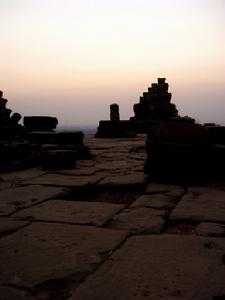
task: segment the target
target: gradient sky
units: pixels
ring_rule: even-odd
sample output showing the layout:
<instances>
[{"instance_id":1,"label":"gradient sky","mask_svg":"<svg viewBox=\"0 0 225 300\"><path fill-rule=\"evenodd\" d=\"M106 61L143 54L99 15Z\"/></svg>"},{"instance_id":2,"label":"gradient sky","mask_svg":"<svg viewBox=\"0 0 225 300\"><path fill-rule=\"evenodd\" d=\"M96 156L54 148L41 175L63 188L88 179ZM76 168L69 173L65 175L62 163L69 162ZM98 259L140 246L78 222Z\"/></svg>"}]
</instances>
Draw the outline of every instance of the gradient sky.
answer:
<instances>
[{"instance_id":1,"label":"gradient sky","mask_svg":"<svg viewBox=\"0 0 225 300\"><path fill-rule=\"evenodd\" d=\"M133 104L138 101L140 96L157 77L167 77L173 98L182 114L188 114L202 121L213 121L225 123L225 0L91 0L0 0L0 33L1 47L0 64L1 68L0 86L9 102L9 107L25 115L54 115L58 117L61 125L95 125L101 119L109 119L108 105L114 101L120 104L121 118L131 117Z\"/></svg>"}]
</instances>

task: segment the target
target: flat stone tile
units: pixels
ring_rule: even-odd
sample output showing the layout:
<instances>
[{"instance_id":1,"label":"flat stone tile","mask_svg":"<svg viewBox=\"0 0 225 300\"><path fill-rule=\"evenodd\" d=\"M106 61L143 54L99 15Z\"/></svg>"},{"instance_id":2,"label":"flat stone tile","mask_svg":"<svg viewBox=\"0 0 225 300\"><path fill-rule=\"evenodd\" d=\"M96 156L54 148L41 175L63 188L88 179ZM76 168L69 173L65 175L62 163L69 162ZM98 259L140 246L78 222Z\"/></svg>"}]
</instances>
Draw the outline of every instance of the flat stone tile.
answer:
<instances>
[{"instance_id":1,"label":"flat stone tile","mask_svg":"<svg viewBox=\"0 0 225 300\"><path fill-rule=\"evenodd\" d=\"M1 177L6 181L17 181L26 180L41 176L45 174L46 172L38 168L30 168L32 169L28 169L20 171L10 172L2 174Z\"/></svg>"},{"instance_id":2,"label":"flat stone tile","mask_svg":"<svg viewBox=\"0 0 225 300\"><path fill-rule=\"evenodd\" d=\"M177 197L181 196L184 192L184 189L180 186L171 185L155 183L151 183L147 186L145 194L146 193L147 194L163 193L167 193L172 196Z\"/></svg>"},{"instance_id":3,"label":"flat stone tile","mask_svg":"<svg viewBox=\"0 0 225 300\"><path fill-rule=\"evenodd\" d=\"M7 215L11 213L15 212L19 209L27 207L32 205L36 203L42 202L49 199L53 198L60 197L64 194L65 194L65 189L63 189L59 187L45 187L37 185L32 185L28 186L13 188L0 191L0 216L3 215Z\"/></svg>"},{"instance_id":4,"label":"flat stone tile","mask_svg":"<svg viewBox=\"0 0 225 300\"><path fill-rule=\"evenodd\" d=\"M50 280L61 279L73 275L73 279L76 280L76 274L80 278L81 274L87 274L93 270L105 257L109 253L125 239L126 235L125 231L116 231L105 229L95 228L65 224L41 223L35 223L23 229L0 240L0 280L4 285L9 284L24 287L33 287Z\"/></svg>"},{"instance_id":5,"label":"flat stone tile","mask_svg":"<svg viewBox=\"0 0 225 300\"><path fill-rule=\"evenodd\" d=\"M196 233L199 235L205 236L220 237L225 236L225 225L223 224L214 223L206 222L201 222L196 228Z\"/></svg>"},{"instance_id":6,"label":"flat stone tile","mask_svg":"<svg viewBox=\"0 0 225 300\"><path fill-rule=\"evenodd\" d=\"M15 220L11 218L0 218L0 234L2 234L12 232L29 224L29 222L25 221Z\"/></svg>"},{"instance_id":7,"label":"flat stone tile","mask_svg":"<svg viewBox=\"0 0 225 300\"><path fill-rule=\"evenodd\" d=\"M160 233L163 228L165 221L162 216L166 215L164 211L157 210L149 208L139 208L135 209L127 209L123 211L119 214L115 216L114 220L111 222L110 226L111 228L129 230L129 232L133 234L150 233Z\"/></svg>"},{"instance_id":8,"label":"flat stone tile","mask_svg":"<svg viewBox=\"0 0 225 300\"><path fill-rule=\"evenodd\" d=\"M224 296L224 287L225 269L224 265L225 239L221 238L209 238L194 236L164 235L153 235L149 236L137 236L129 238L123 246L118 250L93 274L75 290L70 300L97 300L101 299L114 300L134 299L143 300L149 299L156 300L192 300L209 300L224 299L219 297Z\"/></svg>"},{"instance_id":9,"label":"flat stone tile","mask_svg":"<svg viewBox=\"0 0 225 300\"><path fill-rule=\"evenodd\" d=\"M86 224L90 225L101 226L109 220L118 212L123 209L124 205L115 204L100 202L71 201L58 200L51 200L41 204L21 211L13 215L15 218L32 219L46 221L64 222L68 222L76 224Z\"/></svg>"},{"instance_id":10,"label":"flat stone tile","mask_svg":"<svg viewBox=\"0 0 225 300\"><path fill-rule=\"evenodd\" d=\"M116 170L120 170L121 168L125 169L129 167L129 162L128 162L124 160L119 161L115 160L117 161L113 161L109 162L109 161L96 164L96 170L99 171L105 171L105 170L109 171Z\"/></svg>"},{"instance_id":11,"label":"flat stone tile","mask_svg":"<svg viewBox=\"0 0 225 300\"><path fill-rule=\"evenodd\" d=\"M120 188L124 187L128 187L130 186L134 188L135 187L141 187L145 186L146 182L146 178L144 175L144 174L137 173L133 173L128 175L114 176L107 177L99 182L98 185L98 186L105 187L120 187Z\"/></svg>"},{"instance_id":12,"label":"flat stone tile","mask_svg":"<svg viewBox=\"0 0 225 300\"><path fill-rule=\"evenodd\" d=\"M102 178L99 176L75 176L56 174L47 174L42 176L31 181L26 181L25 184L33 184L51 186L56 186L72 188L81 188L88 187L88 186L96 184Z\"/></svg>"},{"instance_id":13,"label":"flat stone tile","mask_svg":"<svg viewBox=\"0 0 225 300\"><path fill-rule=\"evenodd\" d=\"M182 220L199 221L221 222L225 222L225 191L215 189L207 188L190 188L188 193L182 197L182 200L180 201L172 212L170 219L178 221Z\"/></svg>"},{"instance_id":14,"label":"flat stone tile","mask_svg":"<svg viewBox=\"0 0 225 300\"><path fill-rule=\"evenodd\" d=\"M91 166L93 167L84 167L72 169L60 170L55 171L54 173L59 174L65 175L80 176L90 176L95 174L96 172L96 171L95 167Z\"/></svg>"},{"instance_id":15,"label":"flat stone tile","mask_svg":"<svg viewBox=\"0 0 225 300\"><path fill-rule=\"evenodd\" d=\"M165 194L155 194L151 195L143 195L136 200L130 207L132 208L143 207L147 207L159 209L166 209L174 207L176 202L175 202L173 198Z\"/></svg>"}]
</instances>

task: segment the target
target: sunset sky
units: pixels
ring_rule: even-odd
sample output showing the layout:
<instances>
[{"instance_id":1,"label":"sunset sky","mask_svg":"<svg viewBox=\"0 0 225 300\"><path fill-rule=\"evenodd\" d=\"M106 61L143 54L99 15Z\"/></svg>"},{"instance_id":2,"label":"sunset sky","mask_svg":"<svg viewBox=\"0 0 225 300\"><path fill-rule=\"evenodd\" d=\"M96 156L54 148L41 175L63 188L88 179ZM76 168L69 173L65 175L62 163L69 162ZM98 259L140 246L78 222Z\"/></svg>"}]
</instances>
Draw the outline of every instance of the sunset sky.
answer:
<instances>
[{"instance_id":1,"label":"sunset sky","mask_svg":"<svg viewBox=\"0 0 225 300\"><path fill-rule=\"evenodd\" d=\"M173 97L172 101L176 103L182 114L188 114L202 121L215 121L225 124L225 0L83 0L0 0L0 36L1 44L0 67L0 86L9 102L9 107L23 115L53 115L58 117L61 125L96 125L99 120L109 118L109 103L117 102L120 106L121 117L125 119L131 116L133 104L138 101L140 96L157 77L167 77Z\"/></svg>"}]
</instances>

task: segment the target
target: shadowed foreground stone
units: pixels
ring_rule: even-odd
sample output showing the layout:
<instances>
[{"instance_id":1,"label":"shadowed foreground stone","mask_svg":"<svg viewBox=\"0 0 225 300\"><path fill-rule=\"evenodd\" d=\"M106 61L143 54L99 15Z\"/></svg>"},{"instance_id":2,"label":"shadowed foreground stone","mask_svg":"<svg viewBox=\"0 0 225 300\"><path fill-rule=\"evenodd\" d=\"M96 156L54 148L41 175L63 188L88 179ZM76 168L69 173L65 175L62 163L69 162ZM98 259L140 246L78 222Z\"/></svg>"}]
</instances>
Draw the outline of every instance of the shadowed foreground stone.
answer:
<instances>
[{"instance_id":1,"label":"shadowed foreground stone","mask_svg":"<svg viewBox=\"0 0 225 300\"><path fill-rule=\"evenodd\" d=\"M110 225L112 228L129 230L131 234L150 233L160 233L163 228L165 221L163 218L164 214L165 216L165 211L148 208L138 208L136 209L127 209L121 212L120 214L116 215L114 219Z\"/></svg>"},{"instance_id":2,"label":"shadowed foreground stone","mask_svg":"<svg viewBox=\"0 0 225 300\"><path fill-rule=\"evenodd\" d=\"M62 222L68 222L76 224L85 224L92 225L101 226L114 216L114 215L124 207L123 205L107 203L99 202L72 201L55 200L51 200L42 204L26 209L15 214L14 217L19 218L25 219L30 218L38 220Z\"/></svg>"},{"instance_id":3,"label":"shadowed foreground stone","mask_svg":"<svg viewBox=\"0 0 225 300\"><path fill-rule=\"evenodd\" d=\"M76 274L80 275L90 272L102 261L103 257L123 241L126 235L125 231L116 231L105 229L101 229L64 224L50 224L36 223L0 240L0 281L5 284L12 284L24 287L33 287L49 280L60 279L72 275L76 278Z\"/></svg>"},{"instance_id":4,"label":"shadowed foreground stone","mask_svg":"<svg viewBox=\"0 0 225 300\"><path fill-rule=\"evenodd\" d=\"M143 207L147 207L159 209L163 209L172 208L175 204L174 198L169 196L165 194L155 194L151 195L143 195L136 200L130 207L132 208Z\"/></svg>"},{"instance_id":5,"label":"shadowed foreground stone","mask_svg":"<svg viewBox=\"0 0 225 300\"><path fill-rule=\"evenodd\" d=\"M105 179L101 180L98 186L105 187L119 187L124 188L122 187L127 187L131 186L133 188L137 187L141 187L145 186L146 182L146 178L143 174L133 173L135 174L123 175L122 175L107 177Z\"/></svg>"},{"instance_id":6,"label":"shadowed foreground stone","mask_svg":"<svg viewBox=\"0 0 225 300\"><path fill-rule=\"evenodd\" d=\"M72 188L83 188L92 185L96 184L102 178L99 176L73 176L69 175L53 174L47 174L40 177L34 179L30 181L27 181L24 183L29 184L33 184L51 186L56 186Z\"/></svg>"},{"instance_id":7,"label":"shadowed foreground stone","mask_svg":"<svg viewBox=\"0 0 225 300\"><path fill-rule=\"evenodd\" d=\"M59 187L45 187L37 185L29 185L31 186L19 187L0 191L0 215L6 215L14 212L18 210L19 209L27 207L36 203L42 202L51 198L61 197L64 193L65 195L65 190Z\"/></svg>"},{"instance_id":8,"label":"shadowed foreground stone","mask_svg":"<svg viewBox=\"0 0 225 300\"><path fill-rule=\"evenodd\" d=\"M184 189L180 186L171 185L156 183L151 183L147 186L145 194L146 193L147 194L166 193L170 194L168 195L172 195L176 197L177 197L181 196L184 192Z\"/></svg>"},{"instance_id":9,"label":"shadowed foreground stone","mask_svg":"<svg viewBox=\"0 0 225 300\"><path fill-rule=\"evenodd\" d=\"M222 291L224 284L225 272L224 263L222 258L225 251L225 240L220 238L212 239L193 236L159 235L161 236L142 236L132 237L126 242L124 246L115 252L111 258L107 261L76 290L70 300L97 300L101 299L114 300L134 299L171 300L191 299L194 300L205 300L224 299L219 297L224 295Z\"/></svg>"},{"instance_id":10,"label":"shadowed foreground stone","mask_svg":"<svg viewBox=\"0 0 225 300\"><path fill-rule=\"evenodd\" d=\"M214 189L209 188L193 187L188 190L189 192L185 195L184 195L182 199L175 208L172 213L170 219L176 221L184 220L197 221L225 222L225 191Z\"/></svg>"},{"instance_id":11,"label":"shadowed foreground stone","mask_svg":"<svg viewBox=\"0 0 225 300\"><path fill-rule=\"evenodd\" d=\"M199 235L205 236L220 237L225 236L225 225L223 224L213 223L207 222L203 222L198 225L196 229L196 233Z\"/></svg>"},{"instance_id":12,"label":"shadowed foreground stone","mask_svg":"<svg viewBox=\"0 0 225 300\"><path fill-rule=\"evenodd\" d=\"M43 175L45 172L43 170L36 168L30 168L32 169L28 169L20 171L12 172L1 174L1 178L6 181L11 181L15 182L16 181L20 181L28 179L30 179Z\"/></svg>"},{"instance_id":13,"label":"shadowed foreground stone","mask_svg":"<svg viewBox=\"0 0 225 300\"><path fill-rule=\"evenodd\" d=\"M11 232L16 231L16 230L25 226L30 223L24 221L16 220L8 218L4 218L0 219L0 234L8 233Z\"/></svg>"},{"instance_id":14,"label":"shadowed foreground stone","mask_svg":"<svg viewBox=\"0 0 225 300\"><path fill-rule=\"evenodd\" d=\"M11 287L0 287L0 300L12 300L16 299L17 300L31 300L31 297L26 294L26 292L19 290L16 289Z\"/></svg>"}]
</instances>

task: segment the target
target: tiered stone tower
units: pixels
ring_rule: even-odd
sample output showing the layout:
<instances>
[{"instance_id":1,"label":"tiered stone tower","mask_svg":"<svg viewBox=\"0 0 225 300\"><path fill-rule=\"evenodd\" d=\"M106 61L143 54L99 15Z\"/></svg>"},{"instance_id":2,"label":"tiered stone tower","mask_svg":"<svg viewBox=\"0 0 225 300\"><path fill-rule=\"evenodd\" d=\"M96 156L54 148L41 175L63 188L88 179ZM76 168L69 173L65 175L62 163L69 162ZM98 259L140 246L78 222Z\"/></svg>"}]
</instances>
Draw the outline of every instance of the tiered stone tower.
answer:
<instances>
[{"instance_id":1,"label":"tiered stone tower","mask_svg":"<svg viewBox=\"0 0 225 300\"><path fill-rule=\"evenodd\" d=\"M152 83L151 87L148 88L148 92L144 92L142 97L140 97L140 102L134 105L133 110L134 108L134 117L131 118L131 120L142 121L146 121L157 120L155 121L167 120L171 118L174 118L178 116L178 112L175 104L171 103L172 94L168 92L169 86L165 78L158 78L158 83Z\"/></svg>"}]
</instances>

